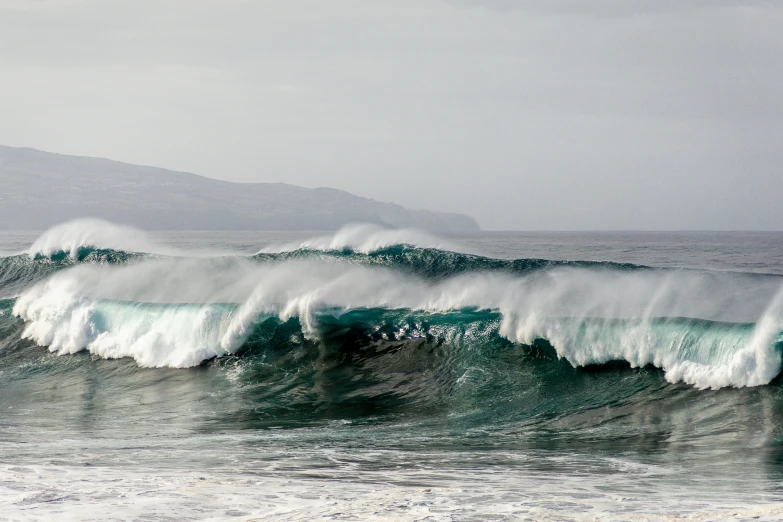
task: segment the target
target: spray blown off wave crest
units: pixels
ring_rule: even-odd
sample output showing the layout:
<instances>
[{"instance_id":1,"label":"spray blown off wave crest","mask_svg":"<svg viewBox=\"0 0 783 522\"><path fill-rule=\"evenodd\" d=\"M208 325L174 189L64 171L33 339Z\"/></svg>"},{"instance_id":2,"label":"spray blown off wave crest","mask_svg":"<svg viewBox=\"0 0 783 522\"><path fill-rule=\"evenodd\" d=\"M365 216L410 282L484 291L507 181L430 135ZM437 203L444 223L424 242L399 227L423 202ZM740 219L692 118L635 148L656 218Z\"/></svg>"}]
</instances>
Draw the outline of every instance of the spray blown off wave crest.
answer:
<instances>
[{"instance_id":1,"label":"spray blown off wave crest","mask_svg":"<svg viewBox=\"0 0 783 522\"><path fill-rule=\"evenodd\" d=\"M292 243L268 246L261 250L259 254L270 254L303 250L330 251L343 251L347 250L367 254L391 247L403 245L419 248L430 248L444 250L454 250L454 246L439 238L414 229L389 229L380 227L376 225L348 225L333 234L314 237L299 243Z\"/></svg>"},{"instance_id":2,"label":"spray blown off wave crest","mask_svg":"<svg viewBox=\"0 0 783 522\"><path fill-rule=\"evenodd\" d=\"M213 357L239 352L264 321L297 319L305 335L317 341L325 323L351 328L340 322L361 310L373 311L374 322L365 332L381 332L394 341L429 335L447 340L455 325L441 321L450 314L473 314L479 321L487 312L498 316L484 326L489 336L530 346L545 338L561 357L578 366L625 360L633 366L654 365L665 370L668 381L683 381L701 388L763 385L780 373L780 336L783 303L779 279L694 271L620 270L613 268L557 267L520 274L507 271L468 271L444 278L427 278L394 267L364 266L338 259L302 258L268 261L240 258L182 259L146 259L129 264L105 265L84 264L63 270L27 289L15 302L14 313L28 322L23 335L61 355L85 349L104 357L132 357L142 366L188 367ZM389 317L401 314L417 318L413 329L396 324ZM427 321L428 314L442 319Z\"/></svg>"},{"instance_id":3,"label":"spray blown off wave crest","mask_svg":"<svg viewBox=\"0 0 783 522\"><path fill-rule=\"evenodd\" d=\"M172 254L173 250L160 246L151 241L145 232L130 227L120 226L98 219L85 218L68 222L51 229L38 238L27 252L32 257L52 257L62 253L68 254L71 258L76 258L81 250L87 249Z\"/></svg>"},{"instance_id":4,"label":"spray blown off wave crest","mask_svg":"<svg viewBox=\"0 0 783 522\"><path fill-rule=\"evenodd\" d=\"M100 219L90 218L83 218L64 223L49 230L40 236L25 253L33 259L46 259L58 261L68 258L71 262L84 260L91 261L120 262L126 261L125 257L138 257L149 254L161 256L196 256L203 257L234 254L227 251L203 250L189 250L185 251L162 244L156 241L146 232L127 226L117 225Z\"/></svg>"}]
</instances>

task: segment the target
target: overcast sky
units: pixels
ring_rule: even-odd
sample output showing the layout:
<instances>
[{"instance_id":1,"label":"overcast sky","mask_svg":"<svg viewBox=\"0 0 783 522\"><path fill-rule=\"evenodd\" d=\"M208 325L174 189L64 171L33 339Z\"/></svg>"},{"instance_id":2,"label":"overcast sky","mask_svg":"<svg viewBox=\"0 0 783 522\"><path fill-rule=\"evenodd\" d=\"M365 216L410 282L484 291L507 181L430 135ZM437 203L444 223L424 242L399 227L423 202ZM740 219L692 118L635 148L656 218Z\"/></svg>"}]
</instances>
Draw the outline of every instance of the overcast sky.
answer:
<instances>
[{"instance_id":1,"label":"overcast sky","mask_svg":"<svg viewBox=\"0 0 783 522\"><path fill-rule=\"evenodd\" d=\"M286 182L310 187L327 186L412 207L469 213L488 229L783 229L783 2L699 0L285 0L278 1L204 0L0 0L0 143L71 154L96 156L193 172L230 181Z\"/></svg>"}]
</instances>

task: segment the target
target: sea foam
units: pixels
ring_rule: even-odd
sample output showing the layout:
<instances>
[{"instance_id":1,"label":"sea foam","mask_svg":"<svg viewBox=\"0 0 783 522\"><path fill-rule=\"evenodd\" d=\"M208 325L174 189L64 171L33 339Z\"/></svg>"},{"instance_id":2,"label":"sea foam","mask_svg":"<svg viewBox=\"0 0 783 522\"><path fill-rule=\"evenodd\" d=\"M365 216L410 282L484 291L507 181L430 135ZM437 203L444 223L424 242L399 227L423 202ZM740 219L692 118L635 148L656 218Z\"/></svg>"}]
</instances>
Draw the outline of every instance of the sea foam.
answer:
<instances>
[{"instance_id":1,"label":"sea foam","mask_svg":"<svg viewBox=\"0 0 783 522\"><path fill-rule=\"evenodd\" d=\"M76 257L80 249L88 248L97 249L110 249L129 252L157 253L168 254L174 250L155 244L145 232L131 227L116 225L103 220L91 218L85 218L71 221L52 228L39 237L33 244L27 252L31 256L50 256L62 252L67 253L72 257Z\"/></svg>"},{"instance_id":2,"label":"sea foam","mask_svg":"<svg viewBox=\"0 0 783 522\"><path fill-rule=\"evenodd\" d=\"M391 246L406 245L421 248L430 248L455 251L456 247L450 242L432 235L413 229L391 229L369 224L346 225L333 234L318 236L296 243L287 243L279 245L269 245L258 252L266 254L304 250L336 251L345 250L368 254Z\"/></svg>"}]
</instances>

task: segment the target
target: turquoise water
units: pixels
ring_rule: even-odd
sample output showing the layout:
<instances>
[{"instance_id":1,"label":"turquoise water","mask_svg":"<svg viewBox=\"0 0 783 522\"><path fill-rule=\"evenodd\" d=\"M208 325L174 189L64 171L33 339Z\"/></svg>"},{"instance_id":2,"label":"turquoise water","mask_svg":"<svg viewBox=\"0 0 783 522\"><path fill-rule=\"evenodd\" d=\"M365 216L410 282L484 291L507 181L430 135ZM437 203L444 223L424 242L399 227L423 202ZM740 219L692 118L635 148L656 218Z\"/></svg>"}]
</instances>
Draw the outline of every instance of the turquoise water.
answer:
<instances>
[{"instance_id":1,"label":"turquoise water","mask_svg":"<svg viewBox=\"0 0 783 522\"><path fill-rule=\"evenodd\" d=\"M159 233L144 240L118 237L102 245L88 227L75 237L5 234L0 252L0 343L0 517L13 519L288 520L559 520L780 519L783 515L783 397L781 393L781 234L601 234L488 234L439 238L393 235L372 229L348 230L327 238L273 234Z\"/></svg>"}]
</instances>

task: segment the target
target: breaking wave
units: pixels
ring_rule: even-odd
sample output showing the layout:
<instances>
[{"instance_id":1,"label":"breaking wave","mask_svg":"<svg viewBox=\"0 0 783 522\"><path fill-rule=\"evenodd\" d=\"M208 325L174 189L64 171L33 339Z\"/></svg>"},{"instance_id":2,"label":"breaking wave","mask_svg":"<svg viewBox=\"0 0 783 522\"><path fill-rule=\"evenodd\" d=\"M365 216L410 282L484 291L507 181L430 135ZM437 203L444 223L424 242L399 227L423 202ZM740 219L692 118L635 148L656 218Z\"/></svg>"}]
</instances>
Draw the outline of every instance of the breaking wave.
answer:
<instances>
[{"instance_id":1,"label":"breaking wave","mask_svg":"<svg viewBox=\"0 0 783 522\"><path fill-rule=\"evenodd\" d=\"M38 238L26 252L31 257L61 258L64 254L74 259L84 255L84 251L98 250L155 253L174 255L174 250L157 244L149 238L145 232L130 227L117 225L98 219L86 218L68 222L50 229Z\"/></svg>"},{"instance_id":2,"label":"breaking wave","mask_svg":"<svg viewBox=\"0 0 783 522\"><path fill-rule=\"evenodd\" d=\"M192 257L158 247L141 232L91 220L67 224L43 234L27 253L0 259L0 299L12 299L12 314L26 322L21 336L62 355L85 350L105 358L131 357L142 367L192 367L214 358L242 353L264 341L261 332L295 322L302 335L315 345L349 331L353 343L431 341L448 348L467 342L476 350L490 350L499 343L510 343L545 352L579 367L624 361L633 367L654 366L663 370L668 381L688 383L701 389L766 385L780 373L783 323L783 292L780 277L694 270L666 270L615 263L554 261L535 259L501 260L436 248L437 240L416 232L354 227L294 246L267 248L254 256Z\"/></svg>"}]
</instances>

